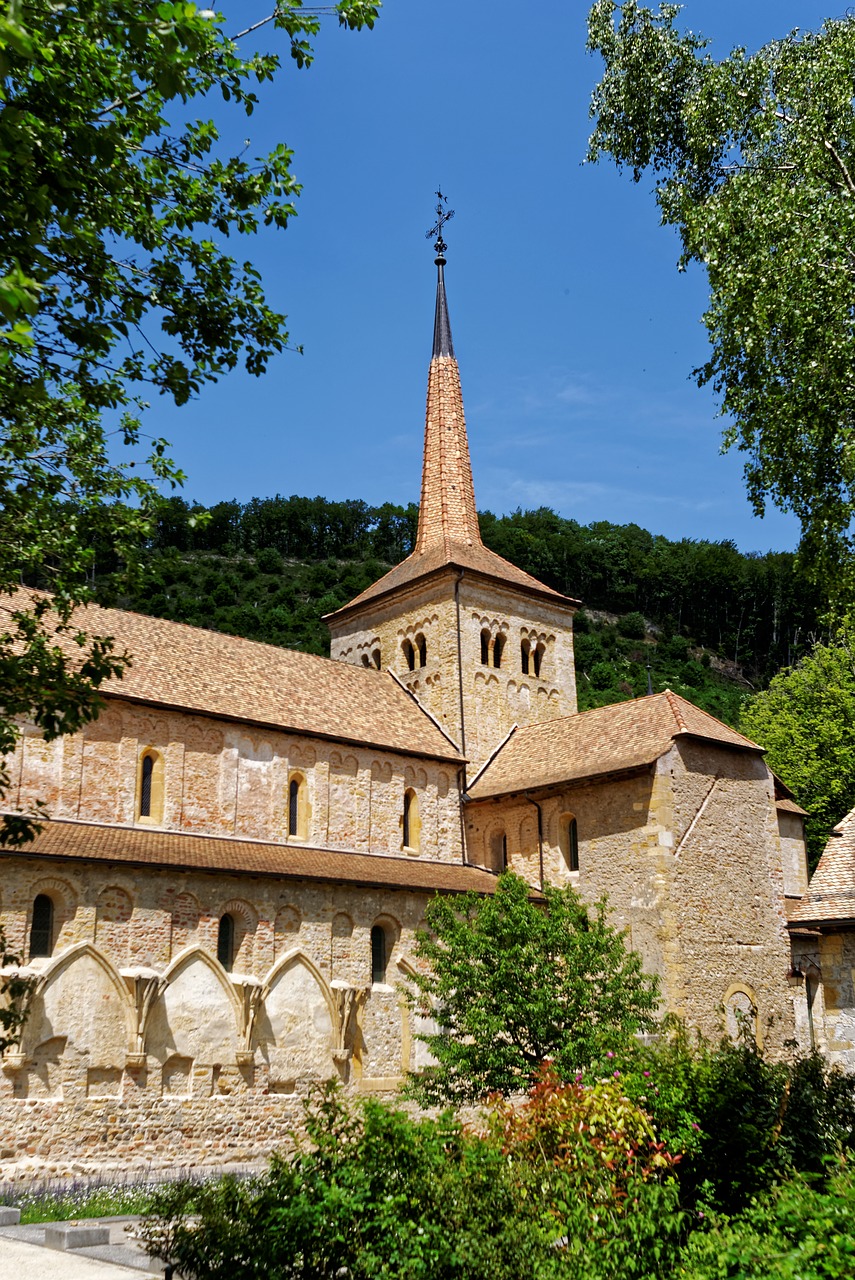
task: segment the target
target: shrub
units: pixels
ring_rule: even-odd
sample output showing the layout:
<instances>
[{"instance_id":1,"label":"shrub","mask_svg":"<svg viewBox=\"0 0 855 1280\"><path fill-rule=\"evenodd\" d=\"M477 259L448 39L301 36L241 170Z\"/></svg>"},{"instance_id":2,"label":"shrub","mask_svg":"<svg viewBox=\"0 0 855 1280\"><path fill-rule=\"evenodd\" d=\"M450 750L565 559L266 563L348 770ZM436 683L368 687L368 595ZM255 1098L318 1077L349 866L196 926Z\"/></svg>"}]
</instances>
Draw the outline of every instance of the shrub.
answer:
<instances>
[{"instance_id":1,"label":"shrub","mask_svg":"<svg viewBox=\"0 0 855 1280\"><path fill-rule=\"evenodd\" d=\"M766 1062L753 1045L734 1045L725 1040L714 1046L700 1038L692 1041L677 1020L668 1019L659 1042L624 1058L624 1090L650 1113L658 1135L670 1151L683 1155L678 1170L684 1206L704 1205L732 1213L742 1210L752 1195L797 1172L820 1173L830 1159L855 1146L855 1078L827 1065L818 1054L799 1058L790 1064Z\"/></svg>"},{"instance_id":2,"label":"shrub","mask_svg":"<svg viewBox=\"0 0 855 1280\"><path fill-rule=\"evenodd\" d=\"M265 547L258 552L255 558L255 563L257 570L261 573L274 575L282 573L284 566L284 562L280 553L273 547Z\"/></svg>"},{"instance_id":3,"label":"shrub","mask_svg":"<svg viewBox=\"0 0 855 1280\"><path fill-rule=\"evenodd\" d=\"M646 634L646 624L643 615L639 612L631 612L624 615L618 620L617 627L619 634L629 639L643 639Z\"/></svg>"},{"instance_id":4,"label":"shrub","mask_svg":"<svg viewBox=\"0 0 855 1280\"><path fill-rule=\"evenodd\" d=\"M795 1178L776 1187L772 1193L755 1200L742 1215L716 1223L709 1232L696 1232L686 1245L679 1274L687 1280L850 1280L855 1273L855 1176L845 1167L832 1178L826 1190L818 1189L802 1178Z\"/></svg>"},{"instance_id":5,"label":"shrub","mask_svg":"<svg viewBox=\"0 0 855 1280\"><path fill-rule=\"evenodd\" d=\"M608 690L616 684L617 676L615 670L611 664L607 662L598 662L592 665L590 673L590 679L592 687L597 690L602 691Z\"/></svg>"},{"instance_id":6,"label":"shrub","mask_svg":"<svg viewBox=\"0 0 855 1280\"><path fill-rule=\"evenodd\" d=\"M468 1132L449 1115L415 1121L372 1100L351 1108L333 1085L326 1085L308 1101L305 1117L306 1137L293 1157L276 1156L264 1177L240 1183L228 1177L213 1185L168 1187L159 1192L141 1233L151 1255L175 1264L185 1280L264 1280L300 1276L320 1280L346 1275L353 1280L517 1280L522 1276L545 1280L557 1275L554 1234L531 1184L517 1176L498 1145Z\"/></svg>"}]
</instances>

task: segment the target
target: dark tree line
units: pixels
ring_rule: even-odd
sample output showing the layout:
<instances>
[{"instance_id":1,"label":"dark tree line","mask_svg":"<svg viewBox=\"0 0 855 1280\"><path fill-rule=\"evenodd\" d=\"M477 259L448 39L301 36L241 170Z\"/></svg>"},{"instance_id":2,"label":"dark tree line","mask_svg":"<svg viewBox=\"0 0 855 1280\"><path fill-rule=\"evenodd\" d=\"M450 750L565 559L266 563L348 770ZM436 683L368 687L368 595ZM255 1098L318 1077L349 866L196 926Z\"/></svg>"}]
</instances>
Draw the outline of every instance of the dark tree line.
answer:
<instances>
[{"instance_id":1,"label":"dark tree line","mask_svg":"<svg viewBox=\"0 0 855 1280\"><path fill-rule=\"evenodd\" d=\"M616 525L601 520L586 526L543 508L498 517L486 511L479 516L485 544L554 588L579 599L590 609L640 613L662 629L664 636L682 635L740 665L762 681L798 657L817 633L824 602L800 570L793 553L742 554L731 541L670 540L633 525ZM207 508L174 497L166 503L150 551L175 554L205 553L225 557L254 557L271 549L287 560L313 563L329 561L359 562L365 576L375 577L410 553L415 541L418 516L417 504L372 506L360 500L328 501L322 497L278 496L246 502L224 501Z\"/></svg>"}]
</instances>

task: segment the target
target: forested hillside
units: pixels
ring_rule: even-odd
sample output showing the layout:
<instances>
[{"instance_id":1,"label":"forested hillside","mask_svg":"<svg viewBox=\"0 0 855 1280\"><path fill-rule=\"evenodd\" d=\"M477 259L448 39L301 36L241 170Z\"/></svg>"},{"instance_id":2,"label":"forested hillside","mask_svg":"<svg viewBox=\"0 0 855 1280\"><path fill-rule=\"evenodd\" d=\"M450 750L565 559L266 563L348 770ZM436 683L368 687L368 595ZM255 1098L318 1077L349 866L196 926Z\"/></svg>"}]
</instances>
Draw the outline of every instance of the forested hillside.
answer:
<instances>
[{"instance_id":1,"label":"forested hillside","mask_svg":"<svg viewBox=\"0 0 855 1280\"><path fill-rule=\"evenodd\" d=\"M586 527L544 508L503 517L480 513L485 544L559 591L582 600L585 610L576 618L580 706L595 706L647 692L648 672L654 690L668 685L732 723L750 687L762 687L780 667L793 661L817 633L821 600L798 572L792 553L741 554L731 542L671 541L634 526L596 522ZM328 652L327 630L319 618L348 601L411 551L417 529L418 507L278 496L246 502L228 501L206 508L173 497L167 505L147 554L146 582L138 593L120 602L136 610L316 653ZM111 568L107 552L101 569Z\"/></svg>"}]
</instances>

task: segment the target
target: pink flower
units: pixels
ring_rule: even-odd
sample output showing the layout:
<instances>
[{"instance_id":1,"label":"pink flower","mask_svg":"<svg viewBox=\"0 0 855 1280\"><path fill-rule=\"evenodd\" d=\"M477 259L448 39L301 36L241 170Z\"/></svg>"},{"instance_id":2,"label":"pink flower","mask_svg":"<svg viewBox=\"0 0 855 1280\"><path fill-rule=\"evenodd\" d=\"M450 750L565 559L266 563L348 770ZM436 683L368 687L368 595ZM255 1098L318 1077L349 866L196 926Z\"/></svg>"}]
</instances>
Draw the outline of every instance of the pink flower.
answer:
<instances>
[{"instance_id":1,"label":"pink flower","mask_svg":"<svg viewBox=\"0 0 855 1280\"><path fill-rule=\"evenodd\" d=\"M614 1057L614 1053L611 1051L607 1051L607 1058L611 1058L610 1059Z\"/></svg>"},{"instance_id":2,"label":"pink flower","mask_svg":"<svg viewBox=\"0 0 855 1280\"><path fill-rule=\"evenodd\" d=\"M642 1073L645 1077L649 1077L651 1073L649 1073L651 1072L646 1070Z\"/></svg>"}]
</instances>

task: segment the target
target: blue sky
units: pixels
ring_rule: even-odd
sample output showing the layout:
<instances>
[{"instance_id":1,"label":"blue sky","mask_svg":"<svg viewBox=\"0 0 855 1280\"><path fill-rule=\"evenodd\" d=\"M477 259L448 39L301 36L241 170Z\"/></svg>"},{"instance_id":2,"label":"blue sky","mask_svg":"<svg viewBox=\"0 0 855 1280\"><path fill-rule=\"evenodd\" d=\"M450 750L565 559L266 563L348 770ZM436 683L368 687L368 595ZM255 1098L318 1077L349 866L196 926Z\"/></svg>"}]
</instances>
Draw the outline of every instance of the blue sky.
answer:
<instances>
[{"instance_id":1,"label":"blue sky","mask_svg":"<svg viewBox=\"0 0 855 1280\"><path fill-rule=\"evenodd\" d=\"M448 229L447 286L456 353L460 364L479 507L499 512L544 504L580 521L634 522L669 537L732 538L744 551L795 546L796 522L776 512L755 520L744 495L740 455L719 455L721 425L711 393L697 389L690 371L705 359L705 281L699 270L678 274L676 235L660 227L649 180L636 186L608 164L585 165L589 98L600 64L585 52L585 3L545 0L533 7L504 0L388 0L374 31L351 34L329 23L316 42L316 63L306 72L286 64L250 121L214 111L226 136L259 154L280 140L294 150L294 171L305 188L289 230L232 246L261 267L271 304L288 313L291 338L305 353L280 355L261 380L236 372L180 410L156 400L146 427L167 437L188 477L184 495L204 502L283 493L402 502L417 500L435 281L432 249L424 234L433 219L434 190L441 184L457 214ZM818 27L827 13L815 3L687 0L684 20L713 40L712 53L724 55L737 43L752 49L796 26ZM264 3L226 5L228 31L265 15Z\"/></svg>"}]
</instances>

